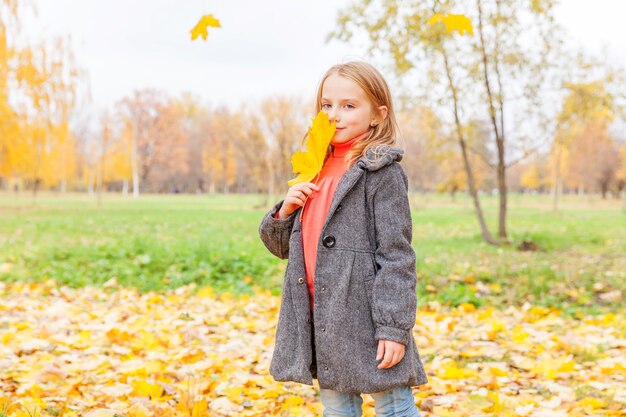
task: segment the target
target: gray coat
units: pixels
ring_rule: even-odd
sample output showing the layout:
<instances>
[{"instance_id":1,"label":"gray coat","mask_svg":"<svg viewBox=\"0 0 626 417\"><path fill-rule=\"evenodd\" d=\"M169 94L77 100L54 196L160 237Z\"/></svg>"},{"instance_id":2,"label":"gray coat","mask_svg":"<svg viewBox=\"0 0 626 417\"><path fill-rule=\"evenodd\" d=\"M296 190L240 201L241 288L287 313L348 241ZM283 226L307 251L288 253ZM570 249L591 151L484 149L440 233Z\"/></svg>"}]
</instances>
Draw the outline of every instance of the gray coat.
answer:
<instances>
[{"instance_id":1,"label":"gray coat","mask_svg":"<svg viewBox=\"0 0 626 417\"><path fill-rule=\"evenodd\" d=\"M377 162L370 163L362 156L344 174L335 191L319 240L314 281L314 298L313 321L310 313L301 232L300 207L285 219L274 219L284 200L278 203L263 217L259 229L261 239L270 252L281 259L288 259L283 285L282 296L270 373L278 381L293 381L313 386L312 378L317 378L321 388L343 392L370 393L382 391L401 385L415 386L429 383L412 334L416 316L416 256L412 246L412 222L408 198L408 180L399 162L403 154L402 149L386 146L377 158L369 149L368 155ZM405 355L399 363L389 369L378 369L376 358L379 339L395 341L405 345Z\"/></svg>"}]
</instances>

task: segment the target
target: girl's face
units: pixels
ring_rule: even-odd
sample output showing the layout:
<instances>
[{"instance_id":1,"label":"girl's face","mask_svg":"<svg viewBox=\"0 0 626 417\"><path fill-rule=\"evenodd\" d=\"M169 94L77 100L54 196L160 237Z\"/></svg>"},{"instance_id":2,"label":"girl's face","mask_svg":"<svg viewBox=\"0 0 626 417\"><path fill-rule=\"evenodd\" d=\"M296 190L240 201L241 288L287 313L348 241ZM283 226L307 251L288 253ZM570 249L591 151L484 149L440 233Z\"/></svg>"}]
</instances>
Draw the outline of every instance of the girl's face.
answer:
<instances>
[{"instance_id":1,"label":"girl's face","mask_svg":"<svg viewBox=\"0 0 626 417\"><path fill-rule=\"evenodd\" d=\"M330 143L343 143L367 131L374 120L373 107L362 88L357 85L354 81L336 74L333 74L326 78L322 87L321 110L327 113L331 121L334 119L336 123L336 131Z\"/></svg>"}]
</instances>

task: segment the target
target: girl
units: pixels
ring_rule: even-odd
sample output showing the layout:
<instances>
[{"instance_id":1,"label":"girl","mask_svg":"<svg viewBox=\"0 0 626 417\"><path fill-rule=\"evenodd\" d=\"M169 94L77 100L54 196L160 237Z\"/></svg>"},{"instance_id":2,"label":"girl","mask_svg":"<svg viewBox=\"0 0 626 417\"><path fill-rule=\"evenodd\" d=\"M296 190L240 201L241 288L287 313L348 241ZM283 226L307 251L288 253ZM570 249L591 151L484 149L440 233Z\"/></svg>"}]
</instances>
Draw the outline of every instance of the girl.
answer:
<instances>
[{"instance_id":1,"label":"girl","mask_svg":"<svg viewBox=\"0 0 626 417\"><path fill-rule=\"evenodd\" d=\"M336 131L330 143L322 169L315 182L298 183L288 189L285 199L274 206L262 219L259 229L261 239L270 252L282 259L288 259L276 332L276 341L270 368L271 375L278 381L293 381L313 385L313 378L318 379L324 416L361 416L362 393L369 393L374 399L377 416L420 417L410 388L428 382L412 333L416 314L416 291L415 253L412 247L412 223L407 193L408 187L407 177L399 163L404 150L391 146L396 143L397 127L389 88L380 73L365 62L349 62L329 69L322 79L317 92L316 113L323 109L335 123Z\"/></svg>"}]
</instances>

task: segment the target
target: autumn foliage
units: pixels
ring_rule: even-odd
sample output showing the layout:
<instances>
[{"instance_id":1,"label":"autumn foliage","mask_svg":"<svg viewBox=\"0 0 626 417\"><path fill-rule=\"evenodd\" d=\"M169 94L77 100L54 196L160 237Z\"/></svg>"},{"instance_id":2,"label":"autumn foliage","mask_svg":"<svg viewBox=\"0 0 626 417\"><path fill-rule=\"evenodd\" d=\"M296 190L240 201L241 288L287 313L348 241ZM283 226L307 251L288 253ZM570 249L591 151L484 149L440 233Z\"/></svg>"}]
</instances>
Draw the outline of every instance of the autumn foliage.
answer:
<instances>
[{"instance_id":1,"label":"autumn foliage","mask_svg":"<svg viewBox=\"0 0 626 417\"><path fill-rule=\"evenodd\" d=\"M5 325L0 327L0 412L10 417L49 416L115 417L176 416L310 416L322 414L317 388L295 383L277 383L268 373L280 298L260 290L253 296L220 295L207 288L184 287L164 293L139 294L136 290L120 287L112 279L101 288L72 289L50 280L36 284L0 282L0 308ZM582 416L595 413L618 417L626 399L626 393L619 382L624 373L624 314L607 313L593 317L567 318L559 309L530 306L509 307L504 315L493 307L479 308L467 303L450 309L433 302L418 309L414 334L429 377L428 385L413 388L414 397L424 417L486 415L512 416ZM374 416L373 399L365 396L364 416Z\"/></svg>"}]
</instances>

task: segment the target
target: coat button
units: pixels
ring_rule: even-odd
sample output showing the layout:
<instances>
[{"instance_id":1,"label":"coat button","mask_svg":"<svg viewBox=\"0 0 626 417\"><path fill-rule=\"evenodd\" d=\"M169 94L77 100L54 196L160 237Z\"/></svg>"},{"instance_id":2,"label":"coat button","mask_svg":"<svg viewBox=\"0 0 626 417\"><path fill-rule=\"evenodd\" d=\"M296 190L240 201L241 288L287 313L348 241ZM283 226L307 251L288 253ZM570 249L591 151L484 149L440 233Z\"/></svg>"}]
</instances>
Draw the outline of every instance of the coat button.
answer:
<instances>
[{"instance_id":1,"label":"coat button","mask_svg":"<svg viewBox=\"0 0 626 417\"><path fill-rule=\"evenodd\" d=\"M327 290L325 289L327 288L323 286L321 289L323 291Z\"/></svg>"},{"instance_id":2,"label":"coat button","mask_svg":"<svg viewBox=\"0 0 626 417\"><path fill-rule=\"evenodd\" d=\"M331 235L328 235L323 238L323 245L328 248L332 248L335 244L335 237Z\"/></svg>"},{"instance_id":3,"label":"coat button","mask_svg":"<svg viewBox=\"0 0 626 417\"><path fill-rule=\"evenodd\" d=\"M340 204L339 204L336 209L336 212L338 212L342 209L342 205Z\"/></svg>"},{"instance_id":4,"label":"coat button","mask_svg":"<svg viewBox=\"0 0 626 417\"><path fill-rule=\"evenodd\" d=\"M303 284L305 280L304 281L304 277L303 279L302 277L298 279L298 282L301 284Z\"/></svg>"},{"instance_id":5,"label":"coat button","mask_svg":"<svg viewBox=\"0 0 626 417\"><path fill-rule=\"evenodd\" d=\"M328 367L327 366L324 368L327 372L328 371Z\"/></svg>"},{"instance_id":6,"label":"coat button","mask_svg":"<svg viewBox=\"0 0 626 417\"><path fill-rule=\"evenodd\" d=\"M322 327L321 330L323 332L325 332L325 327Z\"/></svg>"}]
</instances>

